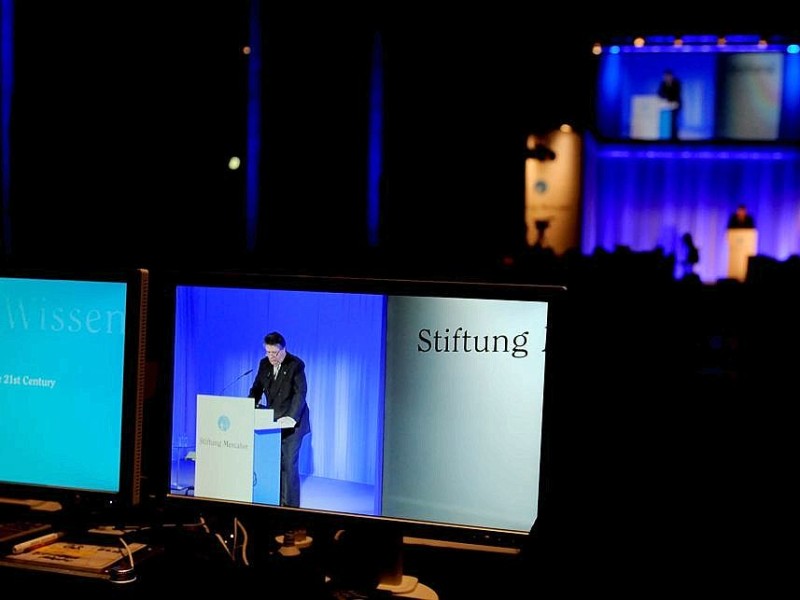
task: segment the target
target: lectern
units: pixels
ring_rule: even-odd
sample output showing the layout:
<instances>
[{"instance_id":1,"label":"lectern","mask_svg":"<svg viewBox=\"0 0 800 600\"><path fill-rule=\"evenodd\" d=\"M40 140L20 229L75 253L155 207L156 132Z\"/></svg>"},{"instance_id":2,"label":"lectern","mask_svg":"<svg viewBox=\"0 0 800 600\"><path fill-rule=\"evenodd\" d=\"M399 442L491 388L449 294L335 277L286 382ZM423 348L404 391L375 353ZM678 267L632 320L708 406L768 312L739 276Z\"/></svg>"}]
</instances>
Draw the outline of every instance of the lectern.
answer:
<instances>
[{"instance_id":1,"label":"lectern","mask_svg":"<svg viewBox=\"0 0 800 600\"><path fill-rule=\"evenodd\" d=\"M671 111L672 105L657 95L642 94L644 95L633 95L631 99L631 112L630 135L631 139L648 140L668 139L670 135Z\"/></svg>"},{"instance_id":2,"label":"lectern","mask_svg":"<svg viewBox=\"0 0 800 600\"><path fill-rule=\"evenodd\" d=\"M253 398L207 395L199 394L197 398L195 496L199 497L279 505L281 427L275 420L272 409L255 409Z\"/></svg>"},{"instance_id":3,"label":"lectern","mask_svg":"<svg viewBox=\"0 0 800 600\"><path fill-rule=\"evenodd\" d=\"M728 260L728 278L745 281L747 273L749 258L757 254L757 244L758 236L756 228L732 228L727 230Z\"/></svg>"}]
</instances>

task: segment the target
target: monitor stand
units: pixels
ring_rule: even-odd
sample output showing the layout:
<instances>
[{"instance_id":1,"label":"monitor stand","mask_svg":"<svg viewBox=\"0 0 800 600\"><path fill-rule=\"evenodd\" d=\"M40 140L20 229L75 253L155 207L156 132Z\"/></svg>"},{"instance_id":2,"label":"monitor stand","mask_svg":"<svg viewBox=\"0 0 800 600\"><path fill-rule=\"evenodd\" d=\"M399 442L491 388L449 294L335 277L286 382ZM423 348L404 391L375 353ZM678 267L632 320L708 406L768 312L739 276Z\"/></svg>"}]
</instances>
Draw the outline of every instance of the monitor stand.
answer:
<instances>
[{"instance_id":1,"label":"monitor stand","mask_svg":"<svg viewBox=\"0 0 800 600\"><path fill-rule=\"evenodd\" d=\"M359 589L364 592L373 589L390 593L400 598L410 598L422 600L438 600L438 595L434 590L422 583L415 577L403 573L403 561L404 539L401 531L393 526L382 526L373 524L364 530L357 529L340 530L334 535L335 551L332 581L339 587Z\"/></svg>"}]
</instances>

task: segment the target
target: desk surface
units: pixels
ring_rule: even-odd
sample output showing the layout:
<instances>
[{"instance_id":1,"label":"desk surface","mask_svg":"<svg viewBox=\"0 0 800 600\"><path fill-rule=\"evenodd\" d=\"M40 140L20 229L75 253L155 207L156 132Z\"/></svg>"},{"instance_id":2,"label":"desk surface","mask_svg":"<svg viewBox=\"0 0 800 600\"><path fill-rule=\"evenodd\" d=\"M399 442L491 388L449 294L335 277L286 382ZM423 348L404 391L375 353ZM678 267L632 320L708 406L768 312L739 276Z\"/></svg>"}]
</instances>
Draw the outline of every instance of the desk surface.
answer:
<instances>
[{"instance_id":1,"label":"desk surface","mask_svg":"<svg viewBox=\"0 0 800 600\"><path fill-rule=\"evenodd\" d=\"M9 581L23 586L31 592L71 592L109 598L146 598L179 592L188 597L199 595L207 596L209 591L226 591L266 586L274 597L292 596L297 598L330 600L348 597L361 597L374 587L374 595L366 597L391 598L390 592L377 589L377 573L367 573L348 557L330 556L330 546L314 544L296 556L281 556L273 538L267 547L252 546L247 554L248 564L244 564L242 552L236 552L236 562L232 561L219 541L204 532L176 532L157 540L164 545L162 551L153 552L145 559L136 562L135 580L128 583L113 583L111 574L75 573L14 568L8 561L0 561L0 581ZM451 551L428 547L406 547L402 557L404 574L416 578L419 584L412 592L396 594L395 598L448 599L480 596L484 593L494 595L504 589L511 593L516 556L486 556L475 552ZM333 564L348 565L345 571L339 571L339 581L330 580Z\"/></svg>"}]
</instances>

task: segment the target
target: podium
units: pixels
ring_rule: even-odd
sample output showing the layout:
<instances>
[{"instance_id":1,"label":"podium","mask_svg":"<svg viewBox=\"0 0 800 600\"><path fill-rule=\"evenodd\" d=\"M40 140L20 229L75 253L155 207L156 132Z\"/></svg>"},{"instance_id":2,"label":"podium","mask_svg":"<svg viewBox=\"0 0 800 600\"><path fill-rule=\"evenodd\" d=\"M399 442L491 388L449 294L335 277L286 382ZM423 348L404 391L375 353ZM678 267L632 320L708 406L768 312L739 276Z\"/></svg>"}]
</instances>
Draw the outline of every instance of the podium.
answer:
<instances>
[{"instance_id":1,"label":"podium","mask_svg":"<svg viewBox=\"0 0 800 600\"><path fill-rule=\"evenodd\" d=\"M670 138L671 118L671 103L654 94L641 94L631 96L631 114L630 135L631 139L650 140L666 139Z\"/></svg>"},{"instance_id":2,"label":"podium","mask_svg":"<svg viewBox=\"0 0 800 600\"><path fill-rule=\"evenodd\" d=\"M727 277L741 281L745 281L747 273L749 258L757 254L757 246L758 234L756 228L730 228L726 232L728 251L728 268Z\"/></svg>"},{"instance_id":3,"label":"podium","mask_svg":"<svg viewBox=\"0 0 800 600\"><path fill-rule=\"evenodd\" d=\"M196 459L194 491L196 497L238 501L251 503L279 505L281 427L275 420L272 409L256 409L252 398L197 394L196 438Z\"/></svg>"}]
</instances>

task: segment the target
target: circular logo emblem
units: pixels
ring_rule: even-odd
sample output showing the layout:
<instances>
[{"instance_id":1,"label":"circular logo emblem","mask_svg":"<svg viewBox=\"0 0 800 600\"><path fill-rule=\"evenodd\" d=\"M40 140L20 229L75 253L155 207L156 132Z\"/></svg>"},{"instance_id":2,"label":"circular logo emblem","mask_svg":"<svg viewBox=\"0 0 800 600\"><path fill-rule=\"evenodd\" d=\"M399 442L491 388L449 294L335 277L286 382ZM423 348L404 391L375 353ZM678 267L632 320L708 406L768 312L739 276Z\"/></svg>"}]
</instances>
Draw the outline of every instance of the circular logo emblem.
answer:
<instances>
[{"instance_id":1,"label":"circular logo emblem","mask_svg":"<svg viewBox=\"0 0 800 600\"><path fill-rule=\"evenodd\" d=\"M217 423L218 427L222 432L227 431L230 427L231 423L229 418L225 415L221 415L218 419Z\"/></svg>"}]
</instances>

